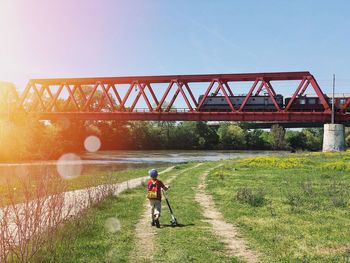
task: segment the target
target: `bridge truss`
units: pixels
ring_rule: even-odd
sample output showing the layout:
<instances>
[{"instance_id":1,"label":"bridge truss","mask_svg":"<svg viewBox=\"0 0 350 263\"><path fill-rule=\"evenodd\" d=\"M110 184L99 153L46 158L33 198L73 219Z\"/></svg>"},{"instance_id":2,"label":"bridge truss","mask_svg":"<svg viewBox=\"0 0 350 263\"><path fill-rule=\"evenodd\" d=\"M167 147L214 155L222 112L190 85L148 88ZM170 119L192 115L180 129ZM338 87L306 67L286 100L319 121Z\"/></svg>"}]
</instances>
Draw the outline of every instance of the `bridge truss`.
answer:
<instances>
[{"instance_id":1,"label":"bridge truss","mask_svg":"<svg viewBox=\"0 0 350 263\"><path fill-rule=\"evenodd\" d=\"M328 100L320 88L315 78L308 72L280 72L276 73L217 74L193 75L145 76L125 77L46 79L33 79L29 81L26 88L18 100L18 107L22 109L29 114L39 115L41 119L53 120L62 118L90 120L124 120L185 121L222 121L273 122L313 122L324 123L330 121L331 111ZM303 95L308 88L313 90L323 107L322 111L296 111L291 109L292 104L299 95ZM270 97L275 107L268 111L256 111L248 110L246 106L248 99L263 92ZM203 106L206 99L221 93L229 106L229 110L224 112L212 111L203 111ZM283 90L277 90L278 83L282 81L295 85L295 90L288 104L281 107L276 101L276 94L283 94ZM241 85L246 85L245 96L242 103L238 106L233 104L229 98L236 95L236 89ZM338 122L346 122L350 121L349 115L344 110L350 105L350 98L342 106L342 111L337 113L336 117ZM204 95L200 100L196 99L198 95ZM138 107L139 103L145 107Z\"/></svg>"}]
</instances>

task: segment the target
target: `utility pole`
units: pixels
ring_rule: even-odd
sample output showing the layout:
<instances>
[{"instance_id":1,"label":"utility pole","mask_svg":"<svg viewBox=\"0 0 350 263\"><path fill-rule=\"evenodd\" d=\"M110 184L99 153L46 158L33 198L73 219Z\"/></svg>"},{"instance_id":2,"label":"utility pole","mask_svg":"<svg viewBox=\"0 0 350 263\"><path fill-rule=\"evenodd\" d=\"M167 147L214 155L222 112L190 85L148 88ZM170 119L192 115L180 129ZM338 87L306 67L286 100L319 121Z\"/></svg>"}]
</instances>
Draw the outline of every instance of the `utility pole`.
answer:
<instances>
[{"instance_id":1,"label":"utility pole","mask_svg":"<svg viewBox=\"0 0 350 263\"><path fill-rule=\"evenodd\" d=\"M332 108L331 123L334 124L335 120L335 97L334 99L335 93L335 74L333 74L333 81L332 96Z\"/></svg>"}]
</instances>

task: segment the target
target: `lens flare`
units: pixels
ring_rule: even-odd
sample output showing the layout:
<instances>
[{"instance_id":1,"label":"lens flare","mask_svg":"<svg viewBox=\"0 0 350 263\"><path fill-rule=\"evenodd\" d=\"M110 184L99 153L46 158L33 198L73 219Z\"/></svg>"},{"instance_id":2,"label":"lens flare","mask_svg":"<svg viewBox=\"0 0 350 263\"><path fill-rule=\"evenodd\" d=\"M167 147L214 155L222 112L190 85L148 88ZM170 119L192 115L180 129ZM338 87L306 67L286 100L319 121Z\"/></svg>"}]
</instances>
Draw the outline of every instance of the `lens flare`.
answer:
<instances>
[{"instance_id":1,"label":"lens flare","mask_svg":"<svg viewBox=\"0 0 350 263\"><path fill-rule=\"evenodd\" d=\"M70 120L66 118L60 118L58 121L58 125L64 130L68 129L69 127L70 129L71 124Z\"/></svg>"},{"instance_id":2,"label":"lens flare","mask_svg":"<svg viewBox=\"0 0 350 263\"><path fill-rule=\"evenodd\" d=\"M71 153L69 153L61 156L57 162L57 170L60 176L65 179L70 179L76 177L80 175L82 171L82 165L80 157L75 154Z\"/></svg>"},{"instance_id":3,"label":"lens flare","mask_svg":"<svg viewBox=\"0 0 350 263\"><path fill-rule=\"evenodd\" d=\"M115 217L111 217L106 220L105 225L106 230L110 233L115 233L121 229L121 224L119 220Z\"/></svg>"},{"instance_id":4,"label":"lens flare","mask_svg":"<svg viewBox=\"0 0 350 263\"><path fill-rule=\"evenodd\" d=\"M85 139L84 144L85 149L90 152L96 152L100 149L101 145L101 142L99 138L95 136L90 136Z\"/></svg>"}]
</instances>

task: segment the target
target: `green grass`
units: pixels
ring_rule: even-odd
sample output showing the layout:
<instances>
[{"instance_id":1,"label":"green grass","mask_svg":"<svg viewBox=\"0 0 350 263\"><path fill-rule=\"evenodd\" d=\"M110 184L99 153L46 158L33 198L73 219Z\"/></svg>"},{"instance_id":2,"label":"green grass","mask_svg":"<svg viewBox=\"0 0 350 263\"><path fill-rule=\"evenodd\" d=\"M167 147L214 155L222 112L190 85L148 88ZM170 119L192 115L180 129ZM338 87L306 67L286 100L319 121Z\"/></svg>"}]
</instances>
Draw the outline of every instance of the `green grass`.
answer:
<instances>
[{"instance_id":1,"label":"green grass","mask_svg":"<svg viewBox=\"0 0 350 263\"><path fill-rule=\"evenodd\" d=\"M179 175L176 180L172 183L170 192L169 193L173 210L177 217L180 224L184 226L175 228L169 227L159 229L156 241L156 249L155 258L151 262L170 262L174 263L191 262L237 262L236 258L226 256L224 246L212 233L209 224L202 221L203 218L200 206L194 199L195 194L199 181L199 176L210 167L218 164L216 163L205 163L205 164L187 173ZM170 223L166 221L170 219L167 209L163 201L163 207L164 211L162 217L162 221L168 224Z\"/></svg>"},{"instance_id":2,"label":"green grass","mask_svg":"<svg viewBox=\"0 0 350 263\"><path fill-rule=\"evenodd\" d=\"M304 154L282 157L260 157L231 161L226 161L224 166L211 173L207 179L209 192L213 194L216 203L226 220L239 226L241 231L255 249L263 253L265 262L340 262L350 259L350 210L349 206L350 188L350 177L343 164L350 158L350 153L323 154L318 153L316 154ZM256 206L254 200L260 200Z\"/></svg>"},{"instance_id":3,"label":"green grass","mask_svg":"<svg viewBox=\"0 0 350 263\"><path fill-rule=\"evenodd\" d=\"M130 258L135 246L135 227L143 213L145 198L145 189L141 187L124 193L116 198L111 198L88 210L81 219L73 221L63 226L54 236L55 249L51 250L47 247L37 255L33 262L128 262L136 260ZM198 183L198 176L213 163L206 164L181 175L171 184L170 197L179 222L185 226L176 228L164 227L157 229L157 234L155 242L156 250L153 262L237 262L234 258L225 257L224 246L212 234L207 223L202 222L201 210L198 204L194 202L194 191L191 187L196 187ZM109 233L105 227L106 221L116 217L120 223L120 230L115 233ZM194 167L194 162L176 167L172 171L160 176L163 181L189 167ZM167 208L163 201L162 225L168 225L170 218Z\"/></svg>"},{"instance_id":4,"label":"green grass","mask_svg":"<svg viewBox=\"0 0 350 263\"><path fill-rule=\"evenodd\" d=\"M48 185L52 182L57 185L58 180L60 182L61 188L53 187L56 191L68 191L86 188L104 184L113 184L140 177L147 176L149 167L146 168L132 169L128 169L110 172L102 172L86 173L70 179L63 179L59 176L53 175L46 176L41 173L43 171L33 171L33 174L29 175L28 174L12 176L4 181L7 181L0 184L0 206L4 206L12 202L17 203L25 201L24 191L30 186L34 195L27 197L31 199L36 198L34 193L39 192L42 184ZM162 165L159 170L160 172L170 166L164 166ZM10 201L9 196L15 199ZM1 176L7 176L5 175L0 175Z\"/></svg>"},{"instance_id":5,"label":"green grass","mask_svg":"<svg viewBox=\"0 0 350 263\"><path fill-rule=\"evenodd\" d=\"M213 195L216 206L222 213L227 221L237 225L244 238L248 241L249 246L260 253L262 262L345 262L350 259L350 178L346 163L350 158L350 152L331 154L296 154L279 157L261 157L221 161L224 165L210 173L207 179L208 187L207 191ZM54 235L54 250L46 249L36 256L35 262L130 262L135 248L135 227L143 213L145 198L145 188L139 188L122 193L118 198L111 198L90 209L78 220L73 220L65 225ZM223 244L212 232L209 224L204 221L200 205L194 199L200 175L209 168L215 166L220 162L207 162L203 165L182 174L178 174L183 170L194 165L194 163L180 165L168 173L161 176L162 181L178 173L177 178L172 182L169 194L171 204L181 226L174 228L166 226L156 230L154 262L239 262L236 258L227 256ZM115 233L109 233L104 224L112 218L119 220L121 228ZM170 218L165 202L163 202L162 224L168 225Z\"/></svg>"},{"instance_id":6,"label":"green grass","mask_svg":"<svg viewBox=\"0 0 350 263\"><path fill-rule=\"evenodd\" d=\"M129 254L133 247L134 241L134 227L143 208L143 201L144 191L139 189L135 190L129 190L116 198L110 198L103 202L99 205L88 210L81 219L72 221L61 228L54 237L56 245L52 251L47 248L36 257L33 262L114 262L127 262ZM110 233L106 227L107 220L113 219L120 223L120 230L114 233Z\"/></svg>"}]
</instances>

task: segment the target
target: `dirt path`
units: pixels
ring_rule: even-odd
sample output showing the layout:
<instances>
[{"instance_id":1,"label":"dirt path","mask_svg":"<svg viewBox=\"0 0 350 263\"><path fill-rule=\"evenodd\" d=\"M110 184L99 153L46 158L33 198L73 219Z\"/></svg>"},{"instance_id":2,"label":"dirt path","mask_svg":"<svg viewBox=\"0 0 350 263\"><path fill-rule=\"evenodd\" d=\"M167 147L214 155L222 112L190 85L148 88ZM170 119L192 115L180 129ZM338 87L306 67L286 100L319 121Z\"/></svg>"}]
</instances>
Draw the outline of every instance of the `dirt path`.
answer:
<instances>
[{"instance_id":1,"label":"dirt path","mask_svg":"<svg viewBox=\"0 0 350 263\"><path fill-rule=\"evenodd\" d=\"M235 256L247 262L258 262L259 255L248 247L247 243L239 234L237 227L224 221L224 218L220 212L215 208L215 205L211 195L207 194L205 190L206 189L206 185L205 181L209 171L208 171L201 175L197 193L195 197L196 201L202 206L203 214L206 219L204 221L209 223L212 227L214 234L219 237L221 241L225 244L227 250L227 254L231 256ZM212 168L214 169L218 167Z\"/></svg>"},{"instance_id":2,"label":"dirt path","mask_svg":"<svg viewBox=\"0 0 350 263\"><path fill-rule=\"evenodd\" d=\"M140 262L151 262L153 258L154 250L154 240L157 233L156 229L150 225L150 220L149 203L147 199L144 205L144 212L141 217L135 228L136 242L135 248L130 257L131 262L139 263ZM199 167L203 163L200 163L192 167L186 169L176 174L165 181L166 185L171 183L177 176L186 172L192 169ZM167 172L167 170L164 170L163 173Z\"/></svg>"}]
</instances>

